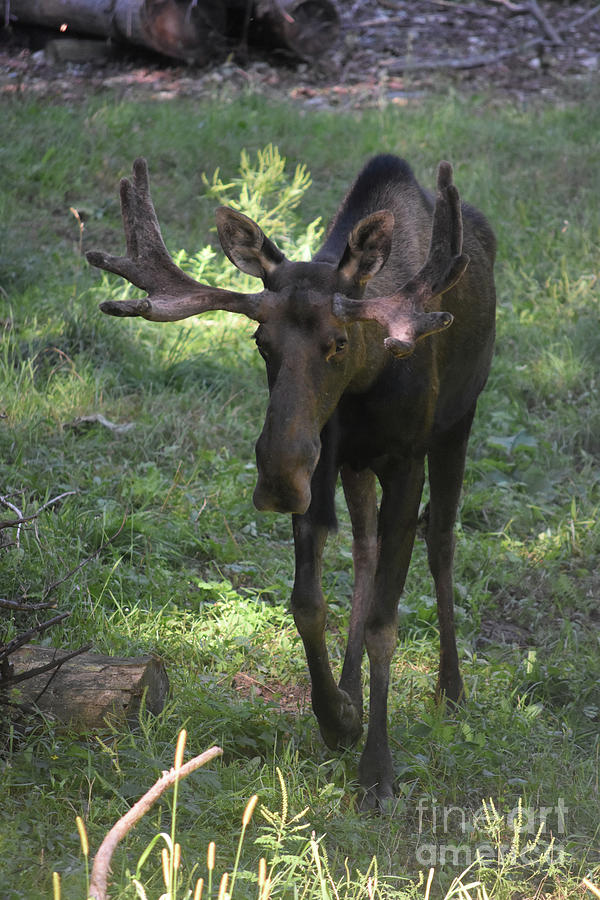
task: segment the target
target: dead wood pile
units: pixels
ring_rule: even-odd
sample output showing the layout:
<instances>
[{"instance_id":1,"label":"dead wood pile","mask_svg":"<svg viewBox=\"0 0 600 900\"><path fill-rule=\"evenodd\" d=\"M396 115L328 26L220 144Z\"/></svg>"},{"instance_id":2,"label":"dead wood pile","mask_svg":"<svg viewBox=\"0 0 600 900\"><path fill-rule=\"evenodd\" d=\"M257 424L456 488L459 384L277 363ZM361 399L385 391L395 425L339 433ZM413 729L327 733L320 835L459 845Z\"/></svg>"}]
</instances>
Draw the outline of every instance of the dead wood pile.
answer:
<instances>
[{"instance_id":1,"label":"dead wood pile","mask_svg":"<svg viewBox=\"0 0 600 900\"><path fill-rule=\"evenodd\" d=\"M143 46L170 57L201 65L209 63L232 42L256 40L285 48L295 56L306 59L316 59L336 42L339 30L339 18L332 0L198 0L112 0L108 3L103 0L5 0L5 20L15 23L36 25L71 33L90 35Z\"/></svg>"}]
</instances>

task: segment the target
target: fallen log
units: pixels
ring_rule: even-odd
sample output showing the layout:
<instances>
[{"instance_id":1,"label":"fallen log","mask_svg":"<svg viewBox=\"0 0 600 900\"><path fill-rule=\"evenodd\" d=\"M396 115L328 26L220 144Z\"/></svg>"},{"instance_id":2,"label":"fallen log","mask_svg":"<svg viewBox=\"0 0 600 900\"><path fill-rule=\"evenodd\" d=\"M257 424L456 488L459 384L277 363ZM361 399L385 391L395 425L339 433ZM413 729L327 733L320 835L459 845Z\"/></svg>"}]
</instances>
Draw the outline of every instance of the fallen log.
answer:
<instances>
[{"instance_id":1,"label":"fallen log","mask_svg":"<svg viewBox=\"0 0 600 900\"><path fill-rule=\"evenodd\" d=\"M202 65L214 58L216 49L224 45L225 21L225 5L219 0L112 0L108 3L104 0L10 0L10 19L22 24L32 24L69 32L101 36L120 42L124 41L149 48L167 56Z\"/></svg>"},{"instance_id":2,"label":"fallen log","mask_svg":"<svg viewBox=\"0 0 600 900\"><path fill-rule=\"evenodd\" d=\"M69 654L50 648L29 645L20 648L10 655L13 686L8 686L8 696L11 701L34 707L72 728L86 732L105 728L107 723L124 722L135 725L142 702L149 711L156 714L162 710L169 691L169 684L164 665L157 657L119 658L90 653L83 653L69 659L52 670L35 674L33 670L47 667Z\"/></svg>"},{"instance_id":3,"label":"fallen log","mask_svg":"<svg viewBox=\"0 0 600 900\"><path fill-rule=\"evenodd\" d=\"M332 0L210 0L5 0L8 21L45 27L75 34L107 38L119 43L127 42L148 48L170 57L205 66L237 40L253 40L271 47L283 47L302 59L313 60L321 59L337 40L340 27L339 16ZM72 45L64 52L67 58L92 52L91 47L75 49ZM61 48L53 46L51 51L55 57L61 58ZM93 48L93 56L100 52L100 48Z\"/></svg>"}]
</instances>

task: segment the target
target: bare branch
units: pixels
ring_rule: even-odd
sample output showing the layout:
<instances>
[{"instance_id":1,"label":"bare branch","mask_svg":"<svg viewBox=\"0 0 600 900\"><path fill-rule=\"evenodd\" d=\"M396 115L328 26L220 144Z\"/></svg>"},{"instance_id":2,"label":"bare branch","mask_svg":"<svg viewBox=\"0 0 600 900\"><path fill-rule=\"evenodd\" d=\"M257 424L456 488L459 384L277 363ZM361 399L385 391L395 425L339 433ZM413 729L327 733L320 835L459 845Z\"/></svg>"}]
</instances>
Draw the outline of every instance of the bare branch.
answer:
<instances>
[{"instance_id":1,"label":"bare branch","mask_svg":"<svg viewBox=\"0 0 600 900\"><path fill-rule=\"evenodd\" d=\"M44 504L38 509L34 515L37 516L44 510L58 502L66 497L74 495L78 493L76 490L72 490L63 493L51 499Z\"/></svg>"},{"instance_id":2,"label":"bare branch","mask_svg":"<svg viewBox=\"0 0 600 900\"><path fill-rule=\"evenodd\" d=\"M8 500L5 496L0 496L0 502L5 506L13 511L18 517L22 521L16 522L17 528L15 543L18 549L20 545L20 533L22 522L24 519L24 515L22 511Z\"/></svg>"},{"instance_id":3,"label":"bare branch","mask_svg":"<svg viewBox=\"0 0 600 900\"><path fill-rule=\"evenodd\" d=\"M13 504L8 501L6 497L0 496L0 502L15 512L19 517L14 520L10 520L0 521L0 530L10 527L17 527L17 532L15 544L19 548L20 538L20 530L22 525L30 521L36 520L42 511L53 505L68 496L74 495L78 491L67 491L51 499L44 504L34 513L26 517L21 510Z\"/></svg>"},{"instance_id":4,"label":"bare branch","mask_svg":"<svg viewBox=\"0 0 600 900\"><path fill-rule=\"evenodd\" d=\"M521 4L517 4L510 1L512 0L487 0L487 2L502 6L506 9L513 14L523 14L528 12L528 7Z\"/></svg>"},{"instance_id":5,"label":"bare branch","mask_svg":"<svg viewBox=\"0 0 600 900\"><path fill-rule=\"evenodd\" d=\"M572 30L576 28L600 12L600 5L597 5L580 16L567 25L567 30Z\"/></svg>"},{"instance_id":6,"label":"bare branch","mask_svg":"<svg viewBox=\"0 0 600 900\"><path fill-rule=\"evenodd\" d=\"M164 772L162 776L111 829L104 839L94 859L90 881L89 896L97 900L106 900L108 875L112 856L118 844L138 821L140 820L167 788L171 787L174 783L222 754L222 748L215 746L187 762L179 768Z\"/></svg>"},{"instance_id":7,"label":"bare branch","mask_svg":"<svg viewBox=\"0 0 600 900\"><path fill-rule=\"evenodd\" d=\"M3 646L0 646L0 662L17 649L25 644L36 635L42 633L71 615L70 610L57 615L49 620L34 627L13 639Z\"/></svg>"},{"instance_id":8,"label":"bare branch","mask_svg":"<svg viewBox=\"0 0 600 900\"><path fill-rule=\"evenodd\" d=\"M29 670L18 675L9 676L1 681L3 687L16 684L42 674L48 671L55 670L55 674L64 663L88 651L92 648L92 644L90 643L77 650L67 653L63 656L45 665ZM50 679L44 690L45 691L50 683ZM42 695L43 691L38 695L38 699Z\"/></svg>"},{"instance_id":9,"label":"bare branch","mask_svg":"<svg viewBox=\"0 0 600 900\"><path fill-rule=\"evenodd\" d=\"M396 74L406 71L412 71L446 69L459 69L464 70L492 65L504 59L509 58L541 43L540 37L529 40L515 47L502 50L496 53L483 54L462 58L447 57L440 59L417 59L410 57L398 60L387 69L390 74Z\"/></svg>"},{"instance_id":10,"label":"bare branch","mask_svg":"<svg viewBox=\"0 0 600 900\"><path fill-rule=\"evenodd\" d=\"M0 608L23 612L33 612L55 607L55 601L51 601L36 603L28 603L23 600L15 600L0 598Z\"/></svg>"},{"instance_id":11,"label":"bare branch","mask_svg":"<svg viewBox=\"0 0 600 900\"><path fill-rule=\"evenodd\" d=\"M528 0L528 8L531 13L536 19L551 42L556 45L560 45L564 43L563 40L544 14L536 0Z\"/></svg>"},{"instance_id":12,"label":"bare branch","mask_svg":"<svg viewBox=\"0 0 600 900\"><path fill-rule=\"evenodd\" d=\"M28 522L32 520L36 517L36 514L33 514L29 516L23 516L19 518L11 520L4 520L0 521L0 530L12 527L17 527Z\"/></svg>"}]
</instances>

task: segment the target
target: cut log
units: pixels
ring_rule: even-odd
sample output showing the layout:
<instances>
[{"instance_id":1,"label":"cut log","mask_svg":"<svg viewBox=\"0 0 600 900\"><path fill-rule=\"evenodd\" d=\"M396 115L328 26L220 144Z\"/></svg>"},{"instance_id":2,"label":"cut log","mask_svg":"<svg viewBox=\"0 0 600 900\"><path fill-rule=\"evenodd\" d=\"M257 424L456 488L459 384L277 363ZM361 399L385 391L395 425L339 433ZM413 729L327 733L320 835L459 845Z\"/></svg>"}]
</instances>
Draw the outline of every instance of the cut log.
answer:
<instances>
[{"instance_id":1,"label":"cut log","mask_svg":"<svg viewBox=\"0 0 600 900\"><path fill-rule=\"evenodd\" d=\"M165 55L199 65L207 64L238 40L252 39L271 47L285 48L300 58L313 61L325 58L338 38L340 27L339 16L332 0L7 0L10 21L50 28L77 35L90 35L143 46Z\"/></svg>"},{"instance_id":2,"label":"cut log","mask_svg":"<svg viewBox=\"0 0 600 900\"><path fill-rule=\"evenodd\" d=\"M10 16L12 21L65 30L77 33L95 35L144 46L168 56L202 65L213 59L217 48L223 46L225 29L225 5L219 0L114 0L108 3L103 0L10 0Z\"/></svg>"},{"instance_id":3,"label":"cut log","mask_svg":"<svg viewBox=\"0 0 600 900\"><path fill-rule=\"evenodd\" d=\"M156 715L162 710L169 691L169 684L164 665L157 657L119 658L90 653L83 653L67 661L57 669L32 676L9 689L9 696L12 701L36 707L43 712L75 729L87 732L105 728L107 723L125 722L135 725L143 698L144 707ZM53 662L69 654L59 650L30 645L11 653L10 660L16 677Z\"/></svg>"},{"instance_id":4,"label":"cut log","mask_svg":"<svg viewBox=\"0 0 600 900\"><path fill-rule=\"evenodd\" d=\"M307 60L320 60L333 48L339 37L340 22L336 7L328 0L256 0L254 12L258 24L277 44L288 48L296 55Z\"/></svg>"}]
</instances>

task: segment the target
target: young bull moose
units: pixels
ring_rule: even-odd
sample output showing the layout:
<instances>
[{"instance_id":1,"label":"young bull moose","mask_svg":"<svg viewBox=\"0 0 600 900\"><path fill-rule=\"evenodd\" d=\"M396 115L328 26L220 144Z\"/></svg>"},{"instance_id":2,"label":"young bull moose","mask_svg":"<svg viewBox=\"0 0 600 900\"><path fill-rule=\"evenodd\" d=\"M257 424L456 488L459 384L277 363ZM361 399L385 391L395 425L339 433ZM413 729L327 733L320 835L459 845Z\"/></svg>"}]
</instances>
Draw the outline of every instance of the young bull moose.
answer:
<instances>
[{"instance_id":1,"label":"young bull moose","mask_svg":"<svg viewBox=\"0 0 600 900\"><path fill-rule=\"evenodd\" d=\"M198 283L176 267L164 244L150 195L146 161L135 161L132 180L122 179L121 201L128 256L116 257L100 252L88 252L89 263L118 274L148 293L146 298L100 304L103 312L118 316L139 316L162 323L217 309L240 313L259 323L254 337L266 365L270 400L256 450L258 478L253 500L258 509L292 513L296 566L291 606L305 649L312 682L312 703L324 740L331 749L355 744L362 732L361 662L365 645L370 663L370 703L367 738L358 769L366 807L386 806L393 797L393 766L387 737L387 700L391 659L397 640L397 608L412 553L427 456L430 493L426 532L429 565L435 583L440 635L439 697L458 703L463 692L453 621L453 530L462 483L467 443L478 396L487 379L493 350L495 310L493 271L496 239L482 214L460 201L448 162L439 163L436 200L419 186L406 161L384 154L368 161L337 212L324 244L310 262L290 262L253 221L233 209L219 208L216 213L219 240L230 261L244 272L261 278L265 289L255 294L238 293ZM334 493L339 471L352 522L355 584L347 647L339 687L332 676L325 640L326 609L321 587L321 558L328 530L335 526ZM381 485L381 502L377 510L376 477Z\"/></svg>"}]
</instances>

